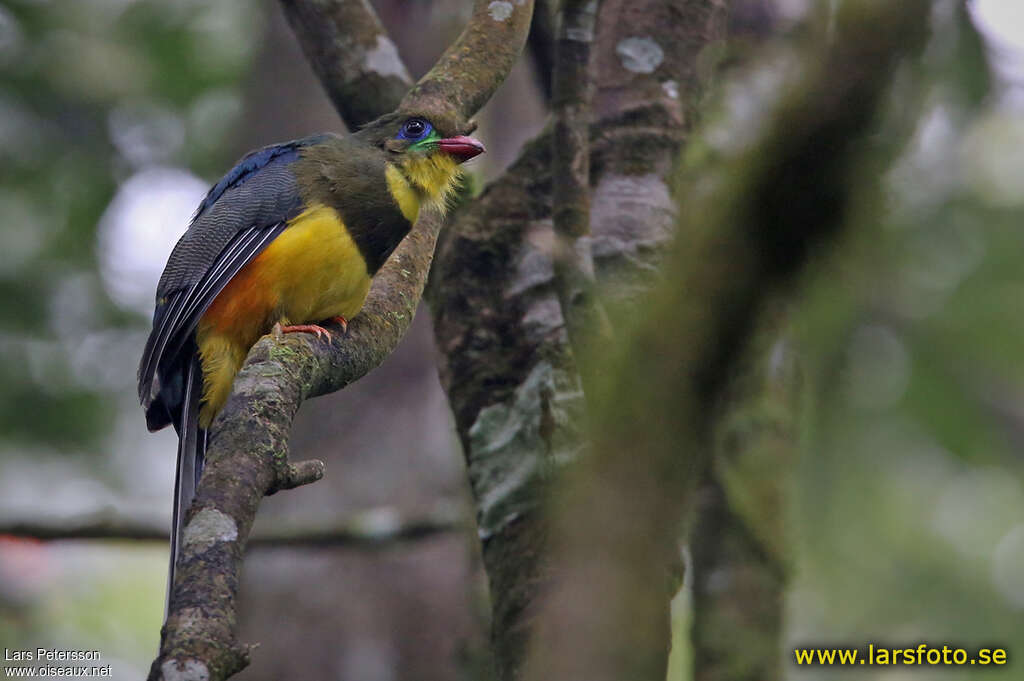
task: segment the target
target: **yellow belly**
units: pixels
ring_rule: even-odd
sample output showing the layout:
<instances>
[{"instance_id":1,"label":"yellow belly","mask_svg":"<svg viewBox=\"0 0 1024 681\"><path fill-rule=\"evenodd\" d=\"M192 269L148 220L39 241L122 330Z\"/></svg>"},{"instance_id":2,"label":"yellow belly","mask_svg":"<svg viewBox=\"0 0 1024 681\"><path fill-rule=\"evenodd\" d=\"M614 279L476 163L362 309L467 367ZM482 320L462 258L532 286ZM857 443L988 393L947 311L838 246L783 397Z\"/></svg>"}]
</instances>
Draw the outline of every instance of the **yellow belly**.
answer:
<instances>
[{"instance_id":1,"label":"yellow belly","mask_svg":"<svg viewBox=\"0 0 1024 681\"><path fill-rule=\"evenodd\" d=\"M352 317L361 309L370 288L370 278L365 261L335 210L324 206L317 206L306 211L294 219L288 228L269 245L259 258L264 261L262 276L276 295L278 304L276 321L294 324L319 321L335 316Z\"/></svg>"},{"instance_id":2,"label":"yellow belly","mask_svg":"<svg viewBox=\"0 0 1024 681\"><path fill-rule=\"evenodd\" d=\"M201 319L197 329L197 339L204 375L204 394L200 417L201 426L208 427L230 393L233 380L251 346L277 322L287 325L315 322L338 316L350 319L361 309L369 290L370 278L365 261L335 210L319 204L307 210L292 220L287 228L229 282Z\"/></svg>"}]
</instances>

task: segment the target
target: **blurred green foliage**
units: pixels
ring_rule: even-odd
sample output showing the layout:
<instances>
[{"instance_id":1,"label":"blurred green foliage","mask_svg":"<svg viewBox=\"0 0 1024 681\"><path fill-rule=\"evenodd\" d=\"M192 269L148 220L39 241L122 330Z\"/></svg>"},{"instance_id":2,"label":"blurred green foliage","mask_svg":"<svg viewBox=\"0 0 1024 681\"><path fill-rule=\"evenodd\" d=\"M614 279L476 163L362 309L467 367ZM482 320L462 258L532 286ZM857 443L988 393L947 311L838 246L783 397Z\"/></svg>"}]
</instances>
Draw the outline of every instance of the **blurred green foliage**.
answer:
<instances>
[{"instance_id":1,"label":"blurred green foliage","mask_svg":"<svg viewBox=\"0 0 1024 681\"><path fill-rule=\"evenodd\" d=\"M178 168L213 180L231 160L233 133L241 119L243 88L260 41L266 5L255 0L5 0L0 3L0 214L4 223L0 236L0 480L17 499L37 498L39 508L66 509L93 499L91 508L113 503L105 486L84 480L86 470L101 480L116 462L118 416L128 410L141 424L142 414L134 409L134 367L149 321L140 310L116 303L109 292L111 278L126 274L104 271L100 220L121 184L146 169ZM0 647L33 649L37 646L99 649L117 678L142 678L157 643L167 551L159 545L129 547L118 543L41 543L0 537ZM65 455L75 455L62 470L56 463ZM22 490L25 484L35 485L35 494ZM75 490L75 498L55 496ZM112 487L132 482L116 479Z\"/></svg>"},{"instance_id":2,"label":"blurred green foliage","mask_svg":"<svg viewBox=\"0 0 1024 681\"><path fill-rule=\"evenodd\" d=\"M814 262L797 295L794 340L806 380L801 397L802 445L784 525L793 542L786 557L794 568L787 597L783 679L898 679L1019 679L1024 632L1019 625L1024 609L1024 366L1024 262L1024 79L1024 37L1012 51L975 31L968 4L936 0L931 18L932 35L922 55L901 65L872 135L856 149L859 171L848 180L854 197L846 239ZM749 65L719 83L701 133L689 141L683 165L697 167L737 152L758 139L772 110L802 66L798 37L771 42ZM793 661L793 646L864 647L870 642L899 646L924 642L966 647L1002 646L1010 650L1010 665L1000 668L798 668ZM751 491L787 478L787 462L777 456L775 466L741 471ZM712 576L720 591L736 588L740 578L724 567ZM732 509L749 511L763 501L748 490ZM728 632L728 645L740 646L746 632ZM762 524L777 520L762 502ZM760 419L770 421L770 404L761 407ZM672 680L690 678L676 666ZM770 550L762 560L772 568Z\"/></svg>"},{"instance_id":3,"label":"blurred green foliage","mask_svg":"<svg viewBox=\"0 0 1024 681\"><path fill-rule=\"evenodd\" d=\"M0 610L0 640L4 648L34 650L39 646L100 651L103 664L111 664L115 679L142 678L150 657L157 649L162 602L151 597L163 588L166 559L163 551L124 542L66 542L48 545L0 538L0 550L5 552L4 568L21 567L29 574L10 581L0 580L0 596L5 607ZM18 584L18 593L9 593L5 587Z\"/></svg>"},{"instance_id":4,"label":"blurred green foliage","mask_svg":"<svg viewBox=\"0 0 1024 681\"><path fill-rule=\"evenodd\" d=\"M98 274L97 226L119 183L136 171L153 166L182 166L209 177L224 169L231 131L241 113L240 88L259 40L263 6L253 0L214 1L80 0L73 2L35 2L16 0L0 4L0 211L6 223L0 239L0 433L6 446L34 444L57 450L95 451L111 427L114 414L112 395L131 385L131 375L100 385L75 367L77 345L90 333L142 326L139 316L112 303Z\"/></svg>"},{"instance_id":5,"label":"blurred green foliage","mask_svg":"<svg viewBox=\"0 0 1024 681\"><path fill-rule=\"evenodd\" d=\"M866 198L854 217L852 237L809 278L801 326L812 382L803 458L797 473L797 495L792 521L797 530L798 571L788 605L791 644L853 645L918 643L1008 647L1012 663L1004 668L914 669L914 679L1020 679L1019 656L1024 649L1024 632L1019 625L1024 607L1024 424L1019 407L1024 391L1024 284L1021 280L1024 150L1020 142L1024 111L1006 95L1022 83L990 82L988 56L966 13L954 3L936 3L931 41L920 60L899 77L880 135L899 127L913 132L894 159L884 148L868 149L860 182L882 181L880 199ZM837 670L789 668L793 679L831 678ZM910 672L855 669L843 675L851 679L881 678Z\"/></svg>"}]
</instances>

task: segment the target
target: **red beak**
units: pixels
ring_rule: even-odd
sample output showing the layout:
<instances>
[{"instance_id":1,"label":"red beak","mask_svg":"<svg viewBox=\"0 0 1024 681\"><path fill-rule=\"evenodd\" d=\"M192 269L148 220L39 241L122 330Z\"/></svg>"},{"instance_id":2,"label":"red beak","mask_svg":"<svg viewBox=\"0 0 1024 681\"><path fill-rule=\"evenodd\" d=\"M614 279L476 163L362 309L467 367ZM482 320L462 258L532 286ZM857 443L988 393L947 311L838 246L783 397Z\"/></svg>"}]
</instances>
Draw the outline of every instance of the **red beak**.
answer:
<instances>
[{"instance_id":1,"label":"red beak","mask_svg":"<svg viewBox=\"0 0 1024 681\"><path fill-rule=\"evenodd\" d=\"M466 136L456 136L456 137L441 139L438 143L439 147L442 151L455 157L461 163L466 161L486 151L484 145L479 141L474 138Z\"/></svg>"}]
</instances>

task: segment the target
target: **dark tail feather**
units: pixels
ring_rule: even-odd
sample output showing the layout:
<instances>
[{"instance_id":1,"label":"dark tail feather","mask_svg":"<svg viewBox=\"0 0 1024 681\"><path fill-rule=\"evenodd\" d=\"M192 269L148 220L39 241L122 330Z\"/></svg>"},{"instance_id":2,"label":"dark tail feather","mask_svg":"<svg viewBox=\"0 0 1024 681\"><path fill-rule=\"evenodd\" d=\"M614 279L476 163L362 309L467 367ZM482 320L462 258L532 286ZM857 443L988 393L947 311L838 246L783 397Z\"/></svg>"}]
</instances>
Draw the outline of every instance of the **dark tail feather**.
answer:
<instances>
[{"instance_id":1,"label":"dark tail feather","mask_svg":"<svg viewBox=\"0 0 1024 681\"><path fill-rule=\"evenodd\" d=\"M199 427L199 406L202 393L202 378L198 356L190 361L185 382L185 389L178 432L179 440L173 514L172 519L170 562L165 613L165 619L173 585L179 549L182 545L182 533L184 526L184 517L193 500L203 467L207 441L207 431Z\"/></svg>"}]
</instances>

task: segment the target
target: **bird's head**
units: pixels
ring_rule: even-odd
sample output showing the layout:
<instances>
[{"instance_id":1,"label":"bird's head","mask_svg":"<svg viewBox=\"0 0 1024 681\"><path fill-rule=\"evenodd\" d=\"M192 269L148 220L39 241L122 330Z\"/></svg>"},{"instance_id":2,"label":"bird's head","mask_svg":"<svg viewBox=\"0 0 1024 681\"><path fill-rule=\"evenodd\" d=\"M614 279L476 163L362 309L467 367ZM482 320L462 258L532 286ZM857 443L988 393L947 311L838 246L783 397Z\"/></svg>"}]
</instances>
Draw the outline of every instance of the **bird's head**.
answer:
<instances>
[{"instance_id":1,"label":"bird's head","mask_svg":"<svg viewBox=\"0 0 1024 681\"><path fill-rule=\"evenodd\" d=\"M403 119L393 136L385 140L384 148L391 152L406 157L399 162L406 162L420 160L426 157L448 156L458 165L484 152L484 145L474 138L465 135L445 134L425 116L414 115Z\"/></svg>"},{"instance_id":2,"label":"bird's head","mask_svg":"<svg viewBox=\"0 0 1024 681\"><path fill-rule=\"evenodd\" d=\"M460 133L460 127L467 133L471 126L415 113L395 112L373 121L355 135L384 151L389 166L388 179L393 193L402 191L401 184L405 183L416 196L417 202L428 201L443 210L447 199L453 191L460 174L460 164L484 152L484 145L476 139Z\"/></svg>"}]
</instances>

